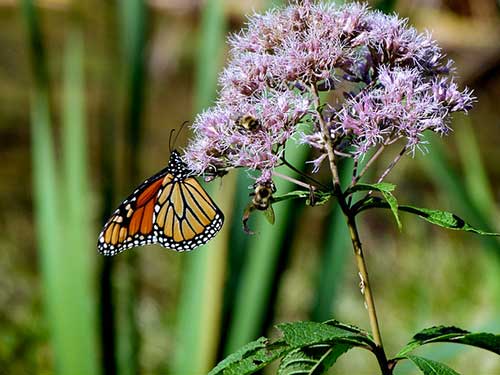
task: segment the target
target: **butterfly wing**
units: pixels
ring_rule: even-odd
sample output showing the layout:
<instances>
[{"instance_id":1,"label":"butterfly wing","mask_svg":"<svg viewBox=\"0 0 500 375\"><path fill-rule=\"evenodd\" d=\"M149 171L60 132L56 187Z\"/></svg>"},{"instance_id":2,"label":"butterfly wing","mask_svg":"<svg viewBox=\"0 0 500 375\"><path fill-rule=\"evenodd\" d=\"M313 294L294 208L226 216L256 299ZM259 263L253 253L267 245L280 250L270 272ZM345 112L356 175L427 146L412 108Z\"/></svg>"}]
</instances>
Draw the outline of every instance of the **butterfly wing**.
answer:
<instances>
[{"instance_id":1,"label":"butterfly wing","mask_svg":"<svg viewBox=\"0 0 500 375\"><path fill-rule=\"evenodd\" d=\"M123 201L106 223L98 238L98 248L101 254L106 255L115 255L131 247L154 243L157 242L153 232L153 219L154 209L157 199L158 193L162 187L169 184L173 177L168 168L165 169L143 182L128 198Z\"/></svg>"},{"instance_id":2,"label":"butterfly wing","mask_svg":"<svg viewBox=\"0 0 500 375\"><path fill-rule=\"evenodd\" d=\"M203 188L193 176L182 180L173 181L160 189L153 217L153 225L155 237L162 246L178 251L189 251L207 242L216 235L221 228L224 220L223 214Z\"/></svg>"},{"instance_id":3,"label":"butterfly wing","mask_svg":"<svg viewBox=\"0 0 500 375\"><path fill-rule=\"evenodd\" d=\"M224 220L223 214L203 188L194 177L184 177L180 178L172 173L172 168L168 167L140 185L116 210L105 225L98 239L98 249L104 255L115 255L131 247L157 243L164 247L179 251L186 251L191 250L207 242L216 235L221 228Z\"/></svg>"}]
</instances>

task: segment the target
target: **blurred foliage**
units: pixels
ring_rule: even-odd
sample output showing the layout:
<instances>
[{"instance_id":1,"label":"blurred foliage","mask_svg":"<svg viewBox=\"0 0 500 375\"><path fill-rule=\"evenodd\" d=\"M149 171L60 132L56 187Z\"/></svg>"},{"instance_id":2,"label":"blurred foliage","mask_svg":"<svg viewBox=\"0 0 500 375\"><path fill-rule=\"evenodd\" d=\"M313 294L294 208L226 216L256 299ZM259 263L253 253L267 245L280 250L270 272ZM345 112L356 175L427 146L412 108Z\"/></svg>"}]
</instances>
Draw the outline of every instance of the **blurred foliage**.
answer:
<instances>
[{"instance_id":1,"label":"blurred foliage","mask_svg":"<svg viewBox=\"0 0 500 375\"><path fill-rule=\"evenodd\" d=\"M90 177L80 182L89 184L90 203L68 183L74 201L83 207L80 225L92 219L94 239L99 231L102 212L109 213L125 194L146 177L163 167L168 159L169 132L211 102L216 73L221 63L198 43L206 27L203 15L207 5L196 0L151 0L144 4L145 22L139 39L131 17L121 2L42 0L36 2L46 59L30 58L28 31L19 5L12 1L0 0L0 152L2 163L0 170L0 273L0 373L52 373L63 353L53 351L54 322L46 314L42 280L50 273L63 272L65 280L81 286L82 279L91 277L95 295L100 292L99 277L78 266L87 255L99 266L103 261L92 244L83 245L86 256L73 242L78 235L47 225L41 228L32 204L51 199L68 211L68 203L55 192L34 195L35 179L53 184L56 178L46 174L32 177L38 158L31 162L31 143L37 129L30 130L30 102L36 74L46 61L48 93L46 107L51 112L52 134L58 134L75 113L65 111L70 100L84 100L85 133L74 137L87 138L84 152ZM238 178L232 199L230 178L210 184L216 201L229 209L226 233L214 246L196 250L206 258L227 245L227 255L211 261L220 267L212 273L220 279L205 278L203 282L224 286L223 306L207 321L200 321L211 337L208 362L219 360L232 341L256 339L260 334L277 335L270 327L277 322L333 317L364 327L369 326L358 287L358 277L333 206L310 207L282 210L276 209L277 219L287 224L258 228L253 239L242 234L240 221L251 180ZM498 5L494 0L422 1L373 1L373 6L392 7L421 29L427 28L456 62L461 81L474 89L479 101L468 117L456 117L455 133L445 139L432 139L430 154L404 159L388 180L398 185L397 196L401 203L452 211L479 228L499 231L500 167L499 131L500 63L500 19ZM394 353L416 330L437 324L454 325L470 330L500 331L500 254L498 240L457 232L440 230L415 218L401 215L403 230L399 233L389 212L364 213L360 226L387 351ZM138 373L169 373L176 356L187 355L178 338L182 321L180 303L186 292L185 277L192 254L178 254L155 246L131 250L136 277L125 281L130 264L117 257L110 261L119 268L110 270L114 286L105 297L112 313L118 316L133 303L138 339L136 349ZM439 344L419 354L445 362L462 373L500 373L498 359L490 353ZM76 28L83 40L84 99L66 98L68 75L75 77L68 65L68 37ZM220 1L222 18L226 31L236 31L243 25L246 13L265 8L270 2L253 0L248 2ZM35 221L46 236L66 238L66 253L56 271L42 267L39 237L35 233ZM363 373L373 366L358 349L339 359L338 373ZM263 257L272 246L271 237L285 239L269 257L272 278L250 270L247 256ZM135 49L143 55L142 95L132 79L139 72L126 63ZM233 318L244 319L252 310L260 312L248 334L235 331ZM53 137L53 159L60 160L71 146L62 133ZM202 305L214 313L221 298L203 292L192 298L204 298ZM204 35L217 45L224 42L224 34L215 26L214 34ZM130 281L133 285L117 302L114 292ZM388 155L377 164L382 171L392 158ZM206 315L202 310L190 310L195 320ZM117 325L117 344L126 337ZM185 145L187 132L182 133L177 144ZM138 99L144 102L139 112L133 112ZM102 309L88 313L89 323L93 312L103 319ZM411 373L410 367L401 367L397 374ZM130 132L130 120L139 126ZM201 284L189 286L201 292ZM127 90L137 97L126 97Z\"/></svg>"}]
</instances>

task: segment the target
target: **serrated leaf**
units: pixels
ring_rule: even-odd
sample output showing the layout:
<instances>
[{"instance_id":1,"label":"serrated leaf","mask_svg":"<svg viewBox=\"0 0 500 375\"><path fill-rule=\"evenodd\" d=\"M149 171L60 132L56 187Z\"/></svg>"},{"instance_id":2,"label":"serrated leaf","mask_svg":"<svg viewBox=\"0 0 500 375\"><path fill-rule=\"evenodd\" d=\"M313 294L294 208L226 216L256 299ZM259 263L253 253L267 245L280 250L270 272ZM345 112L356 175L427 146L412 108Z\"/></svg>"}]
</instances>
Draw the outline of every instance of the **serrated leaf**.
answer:
<instances>
[{"instance_id":1,"label":"serrated leaf","mask_svg":"<svg viewBox=\"0 0 500 375\"><path fill-rule=\"evenodd\" d=\"M460 375L460 374L446 365L440 362L417 356L408 355L407 358L413 362L421 371L425 375Z\"/></svg>"},{"instance_id":2,"label":"serrated leaf","mask_svg":"<svg viewBox=\"0 0 500 375\"><path fill-rule=\"evenodd\" d=\"M392 193L397 185L387 183L363 184L359 183L352 187L346 191L346 196L357 191L372 191L372 190L380 192L388 204L393 214L399 229L401 229L402 225L398 213L398 203L396 198Z\"/></svg>"},{"instance_id":3,"label":"serrated leaf","mask_svg":"<svg viewBox=\"0 0 500 375\"><path fill-rule=\"evenodd\" d=\"M424 329L414 335L413 339L423 341L443 336L460 334L461 335L470 333L469 331L462 329L458 327L450 326L435 326L428 328Z\"/></svg>"},{"instance_id":4,"label":"serrated leaf","mask_svg":"<svg viewBox=\"0 0 500 375\"><path fill-rule=\"evenodd\" d=\"M300 348L292 351L283 358L278 369L278 375L290 375L294 374L315 375L320 375L326 373L329 369L343 353L347 352L353 346L349 344L337 344L335 345L323 344Z\"/></svg>"},{"instance_id":5,"label":"serrated leaf","mask_svg":"<svg viewBox=\"0 0 500 375\"><path fill-rule=\"evenodd\" d=\"M362 347L373 351L376 346L370 337L357 327L351 326L333 320L326 323L306 322L283 323L276 327L283 333L284 337L271 344L264 336L246 345L220 362L215 368L210 371L208 375L235 375L250 374L264 367L278 358L287 356L292 351L300 352L302 349L303 361L309 355L314 362L309 368L313 370L316 363L319 371L321 366L328 369L340 355L352 347ZM325 348L324 353L318 352L319 348ZM319 374L322 372L312 372L311 374Z\"/></svg>"},{"instance_id":6,"label":"serrated leaf","mask_svg":"<svg viewBox=\"0 0 500 375\"><path fill-rule=\"evenodd\" d=\"M426 344L440 342L456 343L473 346L483 349L488 350L500 355L500 335L497 335L489 333L472 333L457 327L442 326L438 326L425 329L414 335L411 341L397 354L396 359L405 357L407 353L411 352L418 347Z\"/></svg>"},{"instance_id":7,"label":"serrated leaf","mask_svg":"<svg viewBox=\"0 0 500 375\"><path fill-rule=\"evenodd\" d=\"M362 329L354 325L349 324L341 322L335 319L330 319L332 320L325 321L324 324L325 324L339 328L348 331L356 333L358 333L364 336L369 337L369 333Z\"/></svg>"},{"instance_id":8,"label":"serrated leaf","mask_svg":"<svg viewBox=\"0 0 500 375\"><path fill-rule=\"evenodd\" d=\"M244 358L249 356L254 353L260 349L265 348L268 341L266 337L261 337L256 340L245 345L237 351L228 356L223 360L217 364L217 366L210 371L208 375L214 375L222 373L223 370L232 364L236 363Z\"/></svg>"},{"instance_id":9,"label":"serrated leaf","mask_svg":"<svg viewBox=\"0 0 500 375\"><path fill-rule=\"evenodd\" d=\"M276 326L283 334L287 344L294 348L303 347L324 343L331 343L335 342L340 343L348 343L354 346L359 346L371 349L371 348L375 348L375 343L367 336L341 328L322 323L310 322L307 321L303 322L283 323Z\"/></svg>"},{"instance_id":10,"label":"serrated leaf","mask_svg":"<svg viewBox=\"0 0 500 375\"><path fill-rule=\"evenodd\" d=\"M233 362L226 366L222 371L222 375L240 375L251 374L261 369L277 359L284 356L292 350L289 346L285 344L283 340L277 340L279 341L267 345L263 348L259 348L254 352L236 362ZM220 374L220 372L216 373L213 374ZM212 375L212 372L208 374Z\"/></svg>"}]
</instances>

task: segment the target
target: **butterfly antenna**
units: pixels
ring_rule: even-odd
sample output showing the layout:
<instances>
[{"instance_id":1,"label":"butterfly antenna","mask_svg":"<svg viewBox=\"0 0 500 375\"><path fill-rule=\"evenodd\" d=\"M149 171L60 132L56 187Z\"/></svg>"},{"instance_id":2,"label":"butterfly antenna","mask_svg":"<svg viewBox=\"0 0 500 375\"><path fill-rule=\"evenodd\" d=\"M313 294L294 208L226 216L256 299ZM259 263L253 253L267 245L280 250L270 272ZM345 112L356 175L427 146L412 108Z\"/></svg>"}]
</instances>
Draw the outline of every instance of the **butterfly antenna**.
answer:
<instances>
[{"instance_id":1,"label":"butterfly antenna","mask_svg":"<svg viewBox=\"0 0 500 375\"><path fill-rule=\"evenodd\" d=\"M173 142L174 147L180 134L185 127L189 122L190 121L184 121L180 127L179 130L176 135L173 141Z\"/></svg>"},{"instance_id":2,"label":"butterfly antenna","mask_svg":"<svg viewBox=\"0 0 500 375\"><path fill-rule=\"evenodd\" d=\"M173 134L174 134L176 129L174 128L175 129L171 129L169 137L169 144L168 142L169 149L170 154L172 151L172 140ZM174 143L176 139L177 139L177 135L174 141Z\"/></svg>"}]
</instances>

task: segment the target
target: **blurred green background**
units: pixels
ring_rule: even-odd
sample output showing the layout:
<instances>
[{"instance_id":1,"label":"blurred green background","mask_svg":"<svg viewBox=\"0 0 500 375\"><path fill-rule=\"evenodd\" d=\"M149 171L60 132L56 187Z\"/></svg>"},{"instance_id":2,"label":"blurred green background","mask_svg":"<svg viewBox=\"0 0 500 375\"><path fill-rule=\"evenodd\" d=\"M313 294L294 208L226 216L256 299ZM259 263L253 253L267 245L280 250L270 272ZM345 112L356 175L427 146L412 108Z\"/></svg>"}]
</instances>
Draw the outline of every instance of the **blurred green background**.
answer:
<instances>
[{"instance_id":1,"label":"blurred green background","mask_svg":"<svg viewBox=\"0 0 500 375\"><path fill-rule=\"evenodd\" d=\"M163 167L169 159L169 132L214 102L217 76L226 59L226 34L241 29L247 14L278 5L279 1L166 0L78 1L56 0L0 0L0 374L203 374L228 353L261 335L276 336L272 326L281 321L334 318L368 328L368 319L358 287L359 282L344 224L334 204L304 209L297 201L277 204L274 227L258 216L250 221L257 234L249 237L242 232L241 219L251 181L241 170L214 182L208 187L227 217L223 230L211 243L191 253L180 254L155 246L132 249L115 258L99 257L95 245L101 224L123 198L143 180ZM456 63L461 83L473 88L479 100L468 117L456 116L452 136L442 139L429 137L429 154L405 159L387 180L396 184L399 202L452 211L483 230L499 231L500 157L500 12L496 0L389 0L370 3L374 7L408 17L419 30L429 29ZM497 239L442 230L412 217L403 217L403 232L398 231L387 211L364 213L360 225L386 349L393 355L417 330L439 324L454 325L471 330L500 331L500 244ZM464 374L500 374L500 360L494 354L467 347L438 344L424 350L427 357L444 361ZM332 374L374 374L375 360L366 353L355 349L340 359ZM288 156L302 166L308 150L296 149ZM395 374L414 374L412 367L402 365ZM377 167L383 170L394 155L387 154ZM189 137L184 132L178 142L181 149ZM283 193L291 186L279 182L278 189Z\"/></svg>"}]
</instances>

